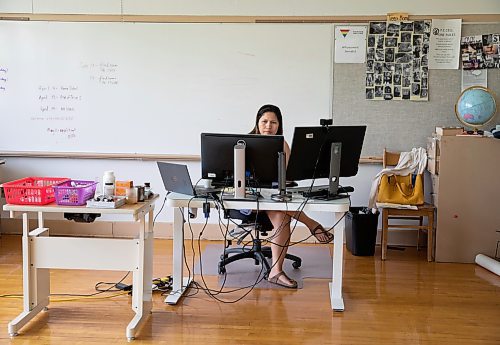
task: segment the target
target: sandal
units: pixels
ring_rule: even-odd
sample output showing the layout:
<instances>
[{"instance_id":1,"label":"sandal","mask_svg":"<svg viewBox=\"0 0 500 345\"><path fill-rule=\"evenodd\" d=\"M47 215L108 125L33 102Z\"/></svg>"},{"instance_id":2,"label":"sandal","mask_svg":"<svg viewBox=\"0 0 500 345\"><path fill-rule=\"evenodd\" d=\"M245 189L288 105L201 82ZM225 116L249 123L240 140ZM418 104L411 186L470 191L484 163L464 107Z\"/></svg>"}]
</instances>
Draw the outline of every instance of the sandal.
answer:
<instances>
[{"instance_id":1,"label":"sandal","mask_svg":"<svg viewBox=\"0 0 500 345\"><path fill-rule=\"evenodd\" d=\"M330 232L324 229L322 225L318 224L314 229L310 230L311 233L320 243L325 244L329 243L334 239L334 235Z\"/></svg>"},{"instance_id":2,"label":"sandal","mask_svg":"<svg viewBox=\"0 0 500 345\"><path fill-rule=\"evenodd\" d=\"M286 275L284 271L281 271L272 277L268 277L267 280L268 282L284 287L293 289L297 289L298 285L298 283L294 280L290 278ZM283 276L286 278L291 282L289 283L285 280L283 280L279 279Z\"/></svg>"}]
</instances>

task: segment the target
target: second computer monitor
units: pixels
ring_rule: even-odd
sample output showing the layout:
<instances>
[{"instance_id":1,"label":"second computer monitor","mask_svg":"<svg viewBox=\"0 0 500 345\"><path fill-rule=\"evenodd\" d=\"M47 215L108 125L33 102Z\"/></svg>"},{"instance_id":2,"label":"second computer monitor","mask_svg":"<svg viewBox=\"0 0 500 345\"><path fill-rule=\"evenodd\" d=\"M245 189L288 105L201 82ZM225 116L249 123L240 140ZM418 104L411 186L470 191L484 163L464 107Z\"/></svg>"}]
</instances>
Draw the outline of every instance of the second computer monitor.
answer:
<instances>
[{"instance_id":1,"label":"second computer monitor","mask_svg":"<svg viewBox=\"0 0 500 345\"><path fill-rule=\"evenodd\" d=\"M284 145L284 141L283 136L244 134L201 133L201 154L202 178L212 180L212 184L216 186L233 186L234 170L234 147L239 141L243 140L246 146L245 153L245 166L247 181L247 186L261 188L270 187L278 181L278 153L283 151Z\"/></svg>"},{"instance_id":2,"label":"second computer monitor","mask_svg":"<svg viewBox=\"0 0 500 345\"><path fill-rule=\"evenodd\" d=\"M356 175L358 170L358 166L366 130L366 126L361 126L296 127L294 133L289 161L287 169L287 180L300 180L320 178L329 178L330 168L331 143L337 142L341 143L341 157L339 177L348 177Z\"/></svg>"}]
</instances>

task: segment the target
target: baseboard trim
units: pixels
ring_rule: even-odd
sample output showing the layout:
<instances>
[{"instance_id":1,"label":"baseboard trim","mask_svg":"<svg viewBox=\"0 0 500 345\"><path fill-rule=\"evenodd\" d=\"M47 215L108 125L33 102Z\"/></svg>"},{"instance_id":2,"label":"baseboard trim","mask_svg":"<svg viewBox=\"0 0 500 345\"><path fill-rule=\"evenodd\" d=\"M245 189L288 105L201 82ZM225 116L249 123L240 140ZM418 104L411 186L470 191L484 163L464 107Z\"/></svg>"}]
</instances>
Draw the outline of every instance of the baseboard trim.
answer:
<instances>
[{"instance_id":1,"label":"baseboard trim","mask_svg":"<svg viewBox=\"0 0 500 345\"><path fill-rule=\"evenodd\" d=\"M136 236L139 223L122 221L118 222L108 221L98 221L89 224L85 223L80 223L63 220L45 220L44 225L49 228L52 235L69 236L132 238ZM218 224L207 224L205 228L203 223L190 223L193 235L190 232L186 226L185 239L220 240L224 238L223 231ZM417 234L415 230L394 230L389 233L388 244L392 245L411 246L416 246L417 238ZM22 234L22 221L18 219L2 218L0 224L0 232L6 234ZM305 226L297 226L292 234L292 242L316 243L315 239ZM172 222L157 222L155 225L155 238L166 239L172 239L173 235L173 226ZM29 224L32 228L36 227L36 220L32 219ZM380 236L381 230L378 230L377 243L380 244ZM272 230L269 235L273 234ZM421 239L422 243L425 239Z\"/></svg>"}]
</instances>

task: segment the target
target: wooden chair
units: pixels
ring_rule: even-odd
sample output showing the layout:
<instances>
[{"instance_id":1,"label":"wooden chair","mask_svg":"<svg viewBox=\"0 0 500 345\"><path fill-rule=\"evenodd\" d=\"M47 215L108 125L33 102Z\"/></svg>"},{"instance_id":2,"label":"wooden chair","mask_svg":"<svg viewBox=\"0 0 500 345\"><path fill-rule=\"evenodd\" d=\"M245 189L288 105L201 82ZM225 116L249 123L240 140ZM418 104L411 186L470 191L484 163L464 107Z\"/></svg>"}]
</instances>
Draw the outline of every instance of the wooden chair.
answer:
<instances>
[{"instance_id":1,"label":"wooden chair","mask_svg":"<svg viewBox=\"0 0 500 345\"><path fill-rule=\"evenodd\" d=\"M406 209L384 208L382 210L382 233L381 242L382 248L381 259L386 261L388 230L391 229L417 229L417 250L419 250L420 234L421 230L427 231L427 261L433 261L434 251L434 216L435 208L433 204L424 203L423 205L419 205L417 210ZM396 152L390 152L384 149L383 158L383 168L397 165L399 159L400 153ZM423 225L423 218L427 216L427 225ZM407 221L418 221L418 224L411 224ZM398 223L393 221L402 221Z\"/></svg>"}]
</instances>

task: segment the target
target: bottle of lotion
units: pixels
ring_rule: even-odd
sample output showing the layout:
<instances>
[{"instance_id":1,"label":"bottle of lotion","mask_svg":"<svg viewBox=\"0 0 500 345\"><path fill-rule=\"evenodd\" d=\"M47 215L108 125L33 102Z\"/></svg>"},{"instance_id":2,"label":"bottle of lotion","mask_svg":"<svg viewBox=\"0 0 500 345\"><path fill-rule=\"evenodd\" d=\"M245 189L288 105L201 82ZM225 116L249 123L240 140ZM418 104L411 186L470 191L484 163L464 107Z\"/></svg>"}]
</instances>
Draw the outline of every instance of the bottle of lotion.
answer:
<instances>
[{"instance_id":1,"label":"bottle of lotion","mask_svg":"<svg viewBox=\"0 0 500 345\"><path fill-rule=\"evenodd\" d=\"M105 171L104 175L103 176L103 195L106 197L110 197L114 195L115 191L115 176L113 171Z\"/></svg>"}]
</instances>

